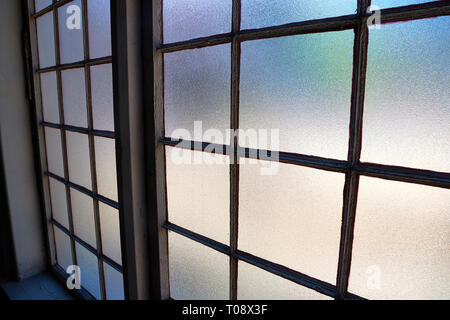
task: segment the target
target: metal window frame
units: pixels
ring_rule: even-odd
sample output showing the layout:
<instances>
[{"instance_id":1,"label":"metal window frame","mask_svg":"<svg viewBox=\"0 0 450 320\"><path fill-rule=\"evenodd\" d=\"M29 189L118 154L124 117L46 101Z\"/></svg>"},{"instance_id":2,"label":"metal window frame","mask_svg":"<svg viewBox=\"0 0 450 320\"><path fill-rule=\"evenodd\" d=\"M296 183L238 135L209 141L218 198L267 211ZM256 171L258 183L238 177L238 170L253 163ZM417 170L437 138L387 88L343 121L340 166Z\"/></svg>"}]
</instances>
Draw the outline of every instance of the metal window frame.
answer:
<instances>
[{"instance_id":1,"label":"metal window frame","mask_svg":"<svg viewBox=\"0 0 450 320\"><path fill-rule=\"evenodd\" d=\"M242 260L255 266L335 299L365 299L348 292L353 241L353 237L360 175L450 189L450 173L371 163L360 162L366 72L369 35L367 21L370 16L367 10L370 6L370 0L357 0L357 14L299 22L250 30L240 30L241 0L233 0L231 28L231 32L166 44L162 40L163 25L162 0L152 0L143 6L144 27L143 42L143 55L154 64L145 66L144 80L147 88L154 88L146 93L145 104L149 110L146 118L151 127L146 133L146 137L151 143L147 145L151 165L147 177L151 184L149 197L152 203L149 207L151 218L151 237L154 242L151 258L156 266L152 269L153 289L159 299L170 299L170 286L168 280L168 272L167 234L169 230L209 247L230 257L230 300L237 300L237 261ZM260 159L260 151L247 148L238 148L237 136L230 140L233 145L214 145L214 148L205 149L210 144L206 142L173 140L164 135L164 72L163 55L166 53L231 43L231 111L230 128L239 129L239 96L240 44L244 41L303 34L344 30L354 29L354 49L348 158L344 161L293 153L280 152L279 162L345 174L340 245L336 279L336 285L334 285L238 250L239 166L236 161L239 157ZM169 222L167 210L167 189L165 177L165 150L167 146L205 152L213 152L228 155L235 160L230 166L230 245L228 246ZM381 11L381 24L450 15L450 2L435 1L426 3L383 9Z\"/></svg>"}]
</instances>

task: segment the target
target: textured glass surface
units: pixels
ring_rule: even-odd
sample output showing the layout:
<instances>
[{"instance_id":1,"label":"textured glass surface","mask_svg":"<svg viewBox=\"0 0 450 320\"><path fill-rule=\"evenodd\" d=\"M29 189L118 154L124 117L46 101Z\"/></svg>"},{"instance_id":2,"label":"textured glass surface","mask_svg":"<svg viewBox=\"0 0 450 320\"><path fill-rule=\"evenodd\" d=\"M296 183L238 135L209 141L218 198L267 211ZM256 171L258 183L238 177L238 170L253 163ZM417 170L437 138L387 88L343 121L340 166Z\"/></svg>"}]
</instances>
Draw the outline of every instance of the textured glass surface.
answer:
<instances>
[{"instance_id":1,"label":"textured glass surface","mask_svg":"<svg viewBox=\"0 0 450 320\"><path fill-rule=\"evenodd\" d=\"M395 24L383 25L380 30L374 29L370 31L363 132L362 161L404 166L450 172L450 62L448 32L450 25L450 16Z\"/></svg>"},{"instance_id":2,"label":"textured glass surface","mask_svg":"<svg viewBox=\"0 0 450 320\"><path fill-rule=\"evenodd\" d=\"M119 214L118 210L107 205L103 203L99 202L99 210L101 230L102 242L102 248L105 255L119 264L122 264L120 233Z\"/></svg>"},{"instance_id":3,"label":"textured glass surface","mask_svg":"<svg viewBox=\"0 0 450 320\"><path fill-rule=\"evenodd\" d=\"M335 283L339 249L342 209L343 188L345 176L341 174L284 164L279 164L278 171L272 175L261 175L261 169L270 165L268 162L248 163L241 165L240 174L239 226L239 249L274 262L281 264L295 270L331 283Z\"/></svg>"},{"instance_id":4,"label":"textured glass surface","mask_svg":"<svg viewBox=\"0 0 450 320\"><path fill-rule=\"evenodd\" d=\"M267 130L268 135L259 133L257 139L241 139L241 145L256 148L269 149L343 159L347 159L350 102L351 94L353 54L353 31L346 31L322 33L243 42L242 47L242 56L240 94L240 127L245 130ZM272 130L279 133L279 138L274 134ZM267 145L263 141L267 137Z\"/></svg>"},{"instance_id":5,"label":"textured glass surface","mask_svg":"<svg viewBox=\"0 0 450 320\"><path fill-rule=\"evenodd\" d=\"M123 276L120 272L108 265L109 264L103 263L104 269L105 282L106 294L106 300L124 300Z\"/></svg>"},{"instance_id":6,"label":"textured glass surface","mask_svg":"<svg viewBox=\"0 0 450 320\"><path fill-rule=\"evenodd\" d=\"M61 63L69 63L84 60L83 27L82 15L81 8L81 0L75 0L59 8L58 9L60 52ZM69 7L74 5L79 7L79 12L71 10L68 11ZM77 25L75 20L78 16L80 20L80 25Z\"/></svg>"},{"instance_id":7,"label":"textured glass surface","mask_svg":"<svg viewBox=\"0 0 450 320\"><path fill-rule=\"evenodd\" d=\"M61 72L62 80L62 87L65 124L81 127L87 127L87 115L86 100L85 77L84 69L74 69L66 70Z\"/></svg>"},{"instance_id":8,"label":"textured glass surface","mask_svg":"<svg viewBox=\"0 0 450 320\"><path fill-rule=\"evenodd\" d=\"M101 299L100 287L99 278L98 261L96 256L92 253L80 245L81 244L76 243L76 247L77 261L79 267L81 271L81 286L87 290L90 293L97 299Z\"/></svg>"},{"instance_id":9,"label":"textured glass surface","mask_svg":"<svg viewBox=\"0 0 450 320\"><path fill-rule=\"evenodd\" d=\"M69 229L69 225L67 205L67 200L66 189L65 185L57 181L52 178L49 178L49 185L51 197L52 211L52 217L58 222L66 228Z\"/></svg>"},{"instance_id":10,"label":"textured glass surface","mask_svg":"<svg viewBox=\"0 0 450 320\"><path fill-rule=\"evenodd\" d=\"M102 65L91 67L91 78L92 100L93 122L94 129L103 130L114 131L114 120L113 97L112 70L111 63Z\"/></svg>"},{"instance_id":11,"label":"textured glass surface","mask_svg":"<svg viewBox=\"0 0 450 320\"><path fill-rule=\"evenodd\" d=\"M171 298L178 300L224 300L229 299L229 257L205 246L171 232L169 232L169 265Z\"/></svg>"},{"instance_id":12,"label":"textured glass surface","mask_svg":"<svg viewBox=\"0 0 450 320\"><path fill-rule=\"evenodd\" d=\"M365 177L361 177L356 217L355 231L349 290L354 293L370 299L450 299L450 253L449 249L450 239L450 190Z\"/></svg>"},{"instance_id":13,"label":"textured glass surface","mask_svg":"<svg viewBox=\"0 0 450 320\"><path fill-rule=\"evenodd\" d=\"M164 43L179 41L221 33L231 32L231 22L232 0L193 0L189 1L181 0L163 0L163 25Z\"/></svg>"},{"instance_id":14,"label":"textured glass surface","mask_svg":"<svg viewBox=\"0 0 450 320\"><path fill-rule=\"evenodd\" d=\"M97 247L96 244L95 223L94 216L94 208L93 199L90 197L71 188L71 199L72 211L74 227L75 235L95 248Z\"/></svg>"},{"instance_id":15,"label":"textured glass surface","mask_svg":"<svg viewBox=\"0 0 450 320\"><path fill-rule=\"evenodd\" d=\"M62 150L61 139L61 130L47 127L45 129L45 138L47 154L47 168L49 172L57 175L64 178L64 171Z\"/></svg>"},{"instance_id":16,"label":"textured glass surface","mask_svg":"<svg viewBox=\"0 0 450 320\"><path fill-rule=\"evenodd\" d=\"M302 286L261 269L244 262L240 261L238 267L238 299L243 300L330 300L331 298L308 288Z\"/></svg>"},{"instance_id":17,"label":"textured glass surface","mask_svg":"<svg viewBox=\"0 0 450 320\"><path fill-rule=\"evenodd\" d=\"M357 1L343 0L278 0L274 1L260 0L242 0L242 19L241 28L244 29L258 28L295 22L305 20L309 20L337 16L352 14L356 12L356 5Z\"/></svg>"},{"instance_id":18,"label":"textured glass surface","mask_svg":"<svg viewBox=\"0 0 450 320\"><path fill-rule=\"evenodd\" d=\"M372 6L377 6L381 8L385 8L402 6L430 2L433 0L372 0Z\"/></svg>"},{"instance_id":19,"label":"textured glass surface","mask_svg":"<svg viewBox=\"0 0 450 320\"><path fill-rule=\"evenodd\" d=\"M53 227L54 231L56 250L56 258L58 265L66 271L69 266L73 265L72 258L71 242L69 237L59 229L57 227Z\"/></svg>"},{"instance_id":20,"label":"textured glass surface","mask_svg":"<svg viewBox=\"0 0 450 320\"><path fill-rule=\"evenodd\" d=\"M182 133L176 136L189 139L203 140L202 133L209 129L219 129L224 136L224 130L229 128L230 90L230 45L226 44L194 50L188 50L164 55L165 91L165 122L166 136L174 136L175 130L180 129L188 130L190 134ZM200 136L195 138L194 127L194 121L202 121L202 129L197 130Z\"/></svg>"},{"instance_id":21,"label":"textured glass surface","mask_svg":"<svg viewBox=\"0 0 450 320\"><path fill-rule=\"evenodd\" d=\"M35 11L37 12L47 7L52 4L52 0L35 0Z\"/></svg>"},{"instance_id":22,"label":"textured glass surface","mask_svg":"<svg viewBox=\"0 0 450 320\"><path fill-rule=\"evenodd\" d=\"M59 110L57 83L56 72L49 72L47 73L42 73L40 76L41 91L42 99L43 115L44 121L55 123L60 123L60 119Z\"/></svg>"},{"instance_id":23,"label":"textured glass surface","mask_svg":"<svg viewBox=\"0 0 450 320\"><path fill-rule=\"evenodd\" d=\"M74 183L82 186L90 190L92 189L91 171L90 166L89 143L87 135L73 132L68 132L67 130L66 134L68 157L69 176L69 180Z\"/></svg>"},{"instance_id":24,"label":"textured glass surface","mask_svg":"<svg viewBox=\"0 0 450 320\"><path fill-rule=\"evenodd\" d=\"M94 1L87 1L88 7L89 38L89 42L90 58L96 58L103 57L111 55L111 43L110 0L96 0Z\"/></svg>"},{"instance_id":25,"label":"textured glass surface","mask_svg":"<svg viewBox=\"0 0 450 320\"><path fill-rule=\"evenodd\" d=\"M36 19L37 36L38 44L39 58L39 62L40 68L44 68L56 65L55 54L54 29L53 18L52 11Z\"/></svg>"},{"instance_id":26,"label":"textured glass surface","mask_svg":"<svg viewBox=\"0 0 450 320\"><path fill-rule=\"evenodd\" d=\"M97 182L97 188L99 194L108 198L112 200L117 201L118 200L117 189L117 184L115 144L115 140L107 138L95 137L95 154L96 160Z\"/></svg>"},{"instance_id":27,"label":"textured glass surface","mask_svg":"<svg viewBox=\"0 0 450 320\"><path fill-rule=\"evenodd\" d=\"M167 189L169 221L173 223L223 243L229 244L229 165L227 165L227 157L223 156L172 148L167 148L166 155ZM181 153L185 153L193 161L190 163L178 164L177 159ZM194 164L194 159L198 159L202 161L216 160L222 164Z\"/></svg>"}]
</instances>

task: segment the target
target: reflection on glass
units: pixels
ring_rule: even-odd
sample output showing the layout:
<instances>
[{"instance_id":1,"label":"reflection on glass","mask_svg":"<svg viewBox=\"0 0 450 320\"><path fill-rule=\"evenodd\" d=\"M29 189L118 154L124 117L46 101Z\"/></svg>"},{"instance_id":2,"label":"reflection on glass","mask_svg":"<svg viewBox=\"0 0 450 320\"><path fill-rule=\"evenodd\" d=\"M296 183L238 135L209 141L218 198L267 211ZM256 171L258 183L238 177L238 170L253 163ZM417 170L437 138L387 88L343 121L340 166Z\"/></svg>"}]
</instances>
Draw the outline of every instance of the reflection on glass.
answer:
<instances>
[{"instance_id":1,"label":"reflection on glass","mask_svg":"<svg viewBox=\"0 0 450 320\"><path fill-rule=\"evenodd\" d=\"M93 189L92 188L92 181L90 164L89 143L88 137L86 134L82 134L74 132L67 131L66 134L67 146L68 160L69 176L69 180L74 183L84 187L89 190Z\"/></svg>"},{"instance_id":2,"label":"reflection on glass","mask_svg":"<svg viewBox=\"0 0 450 320\"><path fill-rule=\"evenodd\" d=\"M81 286L84 288L97 299L101 299L100 286L99 278L98 261L96 256L78 243L76 243L76 248L77 262L79 267L81 271Z\"/></svg>"},{"instance_id":3,"label":"reflection on glass","mask_svg":"<svg viewBox=\"0 0 450 320\"><path fill-rule=\"evenodd\" d=\"M36 20L37 38L38 42L39 62L40 68L44 68L56 65L55 54L54 31L53 13L49 12L38 18Z\"/></svg>"},{"instance_id":4,"label":"reflection on glass","mask_svg":"<svg viewBox=\"0 0 450 320\"><path fill-rule=\"evenodd\" d=\"M372 0L371 2L372 6L377 6L381 8L384 8L395 7L424 3L433 1L431 0Z\"/></svg>"},{"instance_id":5,"label":"reflection on glass","mask_svg":"<svg viewBox=\"0 0 450 320\"><path fill-rule=\"evenodd\" d=\"M95 66L91 67L92 102L93 122L94 129L101 130L114 131L114 119L113 96L112 69L112 64L105 64L103 65Z\"/></svg>"},{"instance_id":6,"label":"reflection on glass","mask_svg":"<svg viewBox=\"0 0 450 320\"><path fill-rule=\"evenodd\" d=\"M47 155L47 168L49 172L57 175L64 178L64 170L62 150L61 137L61 130L47 127L45 129L45 139Z\"/></svg>"},{"instance_id":7,"label":"reflection on glass","mask_svg":"<svg viewBox=\"0 0 450 320\"><path fill-rule=\"evenodd\" d=\"M60 59L62 64L75 62L84 60L83 26L83 22L81 16L81 0L77 0L69 2L65 5L58 8L59 36ZM68 11L69 7L75 5L80 9L79 12L80 25L78 27L73 19L77 19L76 11L72 10ZM70 24L73 23L73 26Z\"/></svg>"},{"instance_id":8,"label":"reflection on glass","mask_svg":"<svg viewBox=\"0 0 450 320\"><path fill-rule=\"evenodd\" d=\"M95 137L95 151L97 178L97 188L99 194L108 198L112 200L116 201L118 200L117 189L116 159L115 146L115 140L107 138Z\"/></svg>"},{"instance_id":9,"label":"reflection on glass","mask_svg":"<svg viewBox=\"0 0 450 320\"><path fill-rule=\"evenodd\" d=\"M87 113L86 100L85 77L84 69L81 68L77 69L72 69L61 71L64 118L65 124L80 127L87 128Z\"/></svg>"},{"instance_id":10,"label":"reflection on glass","mask_svg":"<svg viewBox=\"0 0 450 320\"><path fill-rule=\"evenodd\" d=\"M69 237L63 232L58 228L54 226L53 228L54 232L56 248L56 257L57 263L65 272L69 266L73 265L72 258L71 241Z\"/></svg>"},{"instance_id":11,"label":"reflection on glass","mask_svg":"<svg viewBox=\"0 0 450 320\"><path fill-rule=\"evenodd\" d=\"M67 201L66 186L58 181L54 180L53 178L49 178L49 185L51 197L52 211L52 218L62 225L66 228L69 229L68 211L67 206Z\"/></svg>"},{"instance_id":12,"label":"reflection on glass","mask_svg":"<svg viewBox=\"0 0 450 320\"><path fill-rule=\"evenodd\" d=\"M119 211L99 201L99 210L101 230L102 244L103 253L108 257L117 263L121 265L122 263L121 247L120 236L120 232Z\"/></svg>"},{"instance_id":13,"label":"reflection on glass","mask_svg":"<svg viewBox=\"0 0 450 320\"><path fill-rule=\"evenodd\" d=\"M123 277L122 273L121 273L112 267L105 263L103 264L104 268L105 283L106 295L106 300L124 300L124 296Z\"/></svg>"},{"instance_id":14,"label":"reflection on glass","mask_svg":"<svg viewBox=\"0 0 450 320\"><path fill-rule=\"evenodd\" d=\"M94 216L94 208L93 199L90 197L71 188L71 200L74 229L75 235L95 248L97 247L96 244L95 223Z\"/></svg>"},{"instance_id":15,"label":"reflection on glass","mask_svg":"<svg viewBox=\"0 0 450 320\"><path fill-rule=\"evenodd\" d=\"M40 76L40 79L42 99L43 117L45 122L60 123L60 119L59 110L57 83L56 72L50 72L46 73L42 73Z\"/></svg>"},{"instance_id":16,"label":"reflection on glass","mask_svg":"<svg viewBox=\"0 0 450 320\"><path fill-rule=\"evenodd\" d=\"M111 55L111 43L110 0L97 0L93 1L87 1L88 9L89 37L89 47L91 59L109 56Z\"/></svg>"}]
</instances>

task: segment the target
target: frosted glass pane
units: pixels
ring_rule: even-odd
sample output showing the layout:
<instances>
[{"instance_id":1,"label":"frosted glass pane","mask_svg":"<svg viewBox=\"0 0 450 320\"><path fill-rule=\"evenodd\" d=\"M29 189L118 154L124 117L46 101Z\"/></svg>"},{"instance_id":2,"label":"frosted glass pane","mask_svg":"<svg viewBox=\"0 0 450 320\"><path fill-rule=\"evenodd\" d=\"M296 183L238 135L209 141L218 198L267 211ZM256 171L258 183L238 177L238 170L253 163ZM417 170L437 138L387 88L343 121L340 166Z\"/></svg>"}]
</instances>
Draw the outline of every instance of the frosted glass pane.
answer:
<instances>
[{"instance_id":1,"label":"frosted glass pane","mask_svg":"<svg viewBox=\"0 0 450 320\"><path fill-rule=\"evenodd\" d=\"M164 43L179 41L216 34L230 32L231 30L231 22L232 0L195 0L191 1L179 0L163 0L163 13Z\"/></svg>"},{"instance_id":2,"label":"frosted glass pane","mask_svg":"<svg viewBox=\"0 0 450 320\"><path fill-rule=\"evenodd\" d=\"M112 68L111 64L99 65L91 68L91 80L93 121L94 129L103 130L114 131L113 87L112 80Z\"/></svg>"},{"instance_id":3,"label":"frosted glass pane","mask_svg":"<svg viewBox=\"0 0 450 320\"><path fill-rule=\"evenodd\" d=\"M343 191L345 176L341 174L284 164L263 162L256 164L248 162L240 167L239 234L239 249L260 257L286 266L295 270L331 283L335 283L339 250ZM270 165L278 165L278 170L271 175L262 175L261 169L266 168Z\"/></svg>"},{"instance_id":4,"label":"frosted glass pane","mask_svg":"<svg viewBox=\"0 0 450 320\"><path fill-rule=\"evenodd\" d=\"M381 8L385 8L402 6L430 2L433 0L372 0L372 6L377 6Z\"/></svg>"},{"instance_id":5,"label":"frosted glass pane","mask_svg":"<svg viewBox=\"0 0 450 320\"><path fill-rule=\"evenodd\" d=\"M228 157L224 156L186 150L171 148L167 148L166 156L168 211L169 221L173 223L228 245L229 241L229 172ZM186 163L178 163L179 158L181 154L186 154L186 159L193 160ZM194 164L195 159L203 162L205 164ZM217 161L215 165L213 161Z\"/></svg>"},{"instance_id":6,"label":"frosted glass pane","mask_svg":"<svg viewBox=\"0 0 450 320\"><path fill-rule=\"evenodd\" d=\"M450 27L450 16L395 24L383 25L380 30L373 29L370 33L363 132L362 159L364 161L450 172L450 68L450 43L448 39L448 31Z\"/></svg>"},{"instance_id":7,"label":"frosted glass pane","mask_svg":"<svg viewBox=\"0 0 450 320\"><path fill-rule=\"evenodd\" d=\"M57 264L61 267L66 271L69 266L73 265L72 257L71 242L69 237L59 229L57 227L53 227L55 236L56 256Z\"/></svg>"},{"instance_id":8,"label":"frosted glass pane","mask_svg":"<svg viewBox=\"0 0 450 320\"><path fill-rule=\"evenodd\" d=\"M450 252L449 248L450 240L450 190L383 180L372 178L362 177L360 183L356 219L352 261L349 290L354 293L370 299L450 299Z\"/></svg>"},{"instance_id":9,"label":"frosted glass pane","mask_svg":"<svg viewBox=\"0 0 450 320\"><path fill-rule=\"evenodd\" d=\"M229 299L229 257L205 246L171 232L169 232L169 265L171 298L178 300L225 300Z\"/></svg>"},{"instance_id":10,"label":"frosted glass pane","mask_svg":"<svg viewBox=\"0 0 450 320\"><path fill-rule=\"evenodd\" d=\"M65 185L49 177L49 185L51 198L52 210L52 217L58 222L66 228L69 229L68 213L67 206L67 200L66 189Z\"/></svg>"},{"instance_id":11,"label":"frosted glass pane","mask_svg":"<svg viewBox=\"0 0 450 320\"><path fill-rule=\"evenodd\" d=\"M39 58L39 62L40 68L44 68L56 65L55 54L54 29L53 14L54 13L50 12L36 19L37 36L38 44Z\"/></svg>"},{"instance_id":12,"label":"frosted glass pane","mask_svg":"<svg viewBox=\"0 0 450 320\"><path fill-rule=\"evenodd\" d=\"M53 128L45 127L45 138L47 154L47 163L48 171L61 177L64 177L64 171L62 150L61 131Z\"/></svg>"},{"instance_id":13,"label":"frosted glass pane","mask_svg":"<svg viewBox=\"0 0 450 320\"><path fill-rule=\"evenodd\" d=\"M211 129L219 129L224 136L224 130L229 128L230 90L230 59L230 45L226 44L194 50L190 50L166 54L164 58L165 86L165 122L166 136L172 136L180 129L188 130L190 134L184 133L176 135L188 139L202 140L202 132ZM194 121L202 121L201 127L197 131L201 133L199 137L194 136Z\"/></svg>"},{"instance_id":14,"label":"frosted glass pane","mask_svg":"<svg viewBox=\"0 0 450 320\"><path fill-rule=\"evenodd\" d=\"M121 245L120 236L120 232L119 211L103 203L99 202L99 209L101 230L102 242L102 248L105 255L119 264L122 264Z\"/></svg>"},{"instance_id":15,"label":"frosted glass pane","mask_svg":"<svg viewBox=\"0 0 450 320\"><path fill-rule=\"evenodd\" d=\"M42 98L43 114L44 121L55 123L60 123L58 96L56 72L50 72L48 73L43 73L40 75L41 91Z\"/></svg>"},{"instance_id":16,"label":"frosted glass pane","mask_svg":"<svg viewBox=\"0 0 450 320\"><path fill-rule=\"evenodd\" d=\"M315 291L292 282L253 266L247 263L239 261L238 282L238 299L243 300L328 300L333 299Z\"/></svg>"},{"instance_id":17,"label":"frosted glass pane","mask_svg":"<svg viewBox=\"0 0 450 320\"><path fill-rule=\"evenodd\" d=\"M88 1L89 40L89 44L90 56L92 59L111 55L111 33L110 10L110 0L97 0L93 1Z\"/></svg>"},{"instance_id":18,"label":"frosted glass pane","mask_svg":"<svg viewBox=\"0 0 450 320\"><path fill-rule=\"evenodd\" d=\"M103 263L104 269L105 282L106 294L106 300L124 300L123 275L118 271L108 265L109 264Z\"/></svg>"},{"instance_id":19,"label":"frosted glass pane","mask_svg":"<svg viewBox=\"0 0 450 320\"><path fill-rule=\"evenodd\" d=\"M37 12L47 7L52 4L52 0L35 0L35 12Z\"/></svg>"},{"instance_id":20,"label":"frosted glass pane","mask_svg":"<svg viewBox=\"0 0 450 320\"><path fill-rule=\"evenodd\" d=\"M76 247L77 261L79 267L81 271L81 286L87 290L90 293L97 299L101 299L100 287L99 278L98 261L96 256L86 249L80 245L81 244L76 243Z\"/></svg>"},{"instance_id":21,"label":"frosted glass pane","mask_svg":"<svg viewBox=\"0 0 450 320\"><path fill-rule=\"evenodd\" d=\"M322 18L352 14L356 13L356 5L357 1L341 0L303 0L299 1L287 0L278 0L274 1L260 0L242 0L242 20L241 29L258 28L295 22L306 20L310 20Z\"/></svg>"},{"instance_id":22,"label":"frosted glass pane","mask_svg":"<svg viewBox=\"0 0 450 320\"><path fill-rule=\"evenodd\" d=\"M97 182L97 188L99 194L108 198L115 201L118 201L117 188L116 160L115 145L115 139L95 137L95 154L96 160Z\"/></svg>"},{"instance_id":23,"label":"frosted glass pane","mask_svg":"<svg viewBox=\"0 0 450 320\"><path fill-rule=\"evenodd\" d=\"M62 80L62 90L63 96L65 124L81 127L87 127L87 115L86 100L85 77L84 69L71 69L61 72Z\"/></svg>"},{"instance_id":24,"label":"frosted glass pane","mask_svg":"<svg viewBox=\"0 0 450 320\"><path fill-rule=\"evenodd\" d=\"M75 0L59 8L58 9L59 30L60 52L61 63L69 63L84 60L83 27L82 15L81 8L81 0ZM80 15L79 14L80 24L77 26L77 12L72 10L67 11L72 5L78 6Z\"/></svg>"},{"instance_id":25,"label":"frosted glass pane","mask_svg":"<svg viewBox=\"0 0 450 320\"><path fill-rule=\"evenodd\" d=\"M257 138L240 139L241 145L257 148L291 152L342 159L347 159L350 102L352 78L353 50L353 30L333 32L285 37L246 42L242 44L242 55L240 97L240 125L243 130L266 130L267 134L260 132Z\"/></svg>"},{"instance_id":26,"label":"frosted glass pane","mask_svg":"<svg viewBox=\"0 0 450 320\"><path fill-rule=\"evenodd\" d=\"M71 188L71 200L74 229L75 235L95 248L97 247L96 244L95 223L94 216L94 208L93 199L90 197Z\"/></svg>"},{"instance_id":27,"label":"frosted glass pane","mask_svg":"<svg viewBox=\"0 0 450 320\"><path fill-rule=\"evenodd\" d=\"M69 180L74 183L82 186L90 190L92 189L91 178L90 158L89 151L89 143L87 135L73 132L66 132L67 147L68 155Z\"/></svg>"}]
</instances>

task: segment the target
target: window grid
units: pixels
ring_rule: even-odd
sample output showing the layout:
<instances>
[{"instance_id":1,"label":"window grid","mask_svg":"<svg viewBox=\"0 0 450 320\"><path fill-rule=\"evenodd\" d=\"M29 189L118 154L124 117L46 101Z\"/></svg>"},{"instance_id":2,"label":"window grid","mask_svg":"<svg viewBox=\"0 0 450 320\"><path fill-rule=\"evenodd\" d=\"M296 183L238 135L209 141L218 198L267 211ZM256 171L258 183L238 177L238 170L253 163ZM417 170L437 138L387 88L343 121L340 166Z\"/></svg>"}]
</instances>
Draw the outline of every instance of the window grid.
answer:
<instances>
[{"instance_id":1,"label":"window grid","mask_svg":"<svg viewBox=\"0 0 450 320\"><path fill-rule=\"evenodd\" d=\"M166 44L162 44L161 35L163 29L161 18L153 26L153 35L160 38L160 45L153 49L157 54L154 66L155 75L164 69L159 59L166 53L217 45L231 42L231 110L230 129L239 129L239 98L240 48L241 42L274 37L352 29L354 30L354 49L348 157L345 161L292 153L279 152L279 162L342 173L346 175L344 190L340 246L336 286L331 284L238 250L239 165L236 160L241 157L260 159L260 151L247 148L240 148L236 136L231 140L232 146L211 144L206 142L179 140L163 137L158 140L162 145L198 151L218 153L231 156L235 161L230 166L230 246L218 242L169 222L165 213L166 221L162 221L163 228L181 235L218 251L230 257L230 300L237 300L237 262L241 260L272 273L336 299L364 299L347 291L350 272L357 199L358 195L359 179L361 175L385 179L426 185L450 189L450 173L445 173L419 169L360 162L362 134L362 126L369 33L367 23L370 0L357 0L357 14L287 24L250 30L240 30L241 0L233 0L231 32ZM450 4L442 1L425 3L381 10L381 24L450 15ZM154 109L163 110L161 93L164 80L156 75ZM162 0L153 1L153 17L162 15ZM156 118L156 125L160 126L161 119ZM159 241L168 241L165 234ZM164 193L163 198L168 199Z\"/></svg>"}]
</instances>

